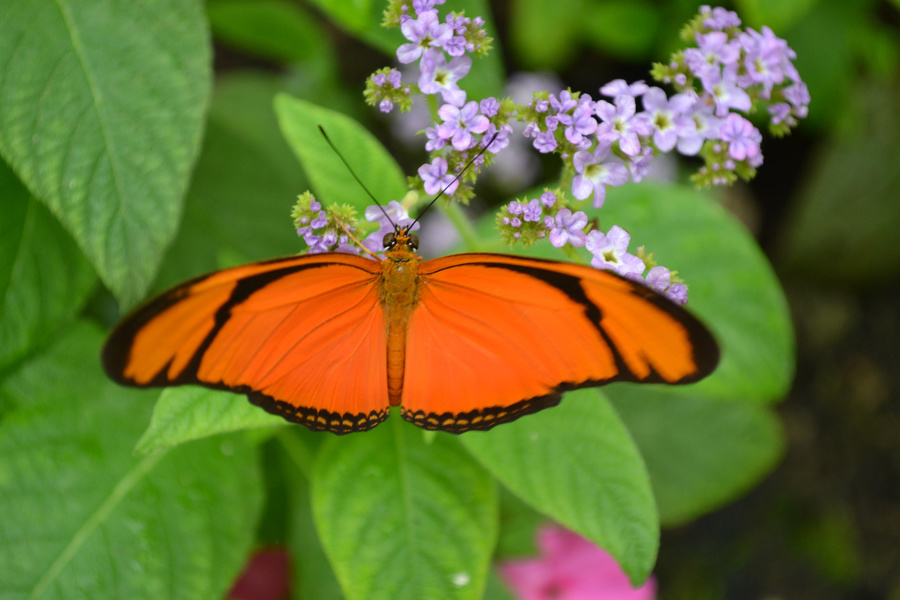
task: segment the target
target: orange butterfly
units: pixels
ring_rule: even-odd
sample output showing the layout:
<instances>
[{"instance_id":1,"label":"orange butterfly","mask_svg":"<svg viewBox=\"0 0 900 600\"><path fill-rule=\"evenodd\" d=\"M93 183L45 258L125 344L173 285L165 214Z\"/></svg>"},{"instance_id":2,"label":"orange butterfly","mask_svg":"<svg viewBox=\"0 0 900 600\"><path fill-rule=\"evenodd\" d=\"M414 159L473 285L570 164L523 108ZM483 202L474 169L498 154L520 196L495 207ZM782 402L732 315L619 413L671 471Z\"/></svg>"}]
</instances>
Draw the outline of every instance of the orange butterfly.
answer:
<instances>
[{"instance_id":1,"label":"orange butterfly","mask_svg":"<svg viewBox=\"0 0 900 600\"><path fill-rule=\"evenodd\" d=\"M190 280L148 301L116 326L102 350L102 362L109 377L122 384L141 387L195 384L247 394L251 402L290 421L339 434L371 429L387 418L390 406L402 405L402 418L425 428L456 433L487 429L559 403L562 392L616 381L690 383L710 374L719 360L718 346L709 331L690 313L645 286L606 271L568 263L509 255L470 253L423 261L416 254L418 239L405 227L385 236L386 259L377 261L350 254L317 254L271 260L228 269Z\"/></svg>"}]
</instances>

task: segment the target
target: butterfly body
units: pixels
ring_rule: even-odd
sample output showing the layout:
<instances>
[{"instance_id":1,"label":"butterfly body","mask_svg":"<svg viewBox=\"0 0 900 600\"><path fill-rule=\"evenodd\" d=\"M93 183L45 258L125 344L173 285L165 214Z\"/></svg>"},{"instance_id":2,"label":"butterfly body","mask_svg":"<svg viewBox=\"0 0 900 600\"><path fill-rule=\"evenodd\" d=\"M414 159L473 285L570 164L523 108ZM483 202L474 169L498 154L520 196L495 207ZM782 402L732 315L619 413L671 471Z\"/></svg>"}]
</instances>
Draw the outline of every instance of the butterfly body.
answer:
<instances>
[{"instance_id":1,"label":"butterfly body","mask_svg":"<svg viewBox=\"0 0 900 600\"><path fill-rule=\"evenodd\" d=\"M406 346L409 318L418 301L419 278L418 271L419 258L415 252L417 241L415 236L390 234L385 245L388 249L385 254L386 258L381 262L383 270L381 279L379 283L382 289L381 302L385 312L387 331L387 374L389 403L392 407L401 405L406 355Z\"/></svg>"},{"instance_id":2,"label":"butterfly body","mask_svg":"<svg viewBox=\"0 0 900 600\"><path fill-rule=\"evenodd\" d=\"M271 260L220 271L183 283L144 304L115 327L102 352L102 362L109 376L122 384L142 387L193 384L247 394L250 401L295 423L339 434L370 429L388 417L390 405L402 405L401 417L424 428L458 432L487 429L559 403L563 391L621 381L688 384L710 373L718 362L719 350L710 332L691 314L641 284L587 266L501 254L461 254L423 261L416 254L416 237L399 228L386 238L385 259L378 261L348 254L319 254Z\"/></svg>"}]
</instances>

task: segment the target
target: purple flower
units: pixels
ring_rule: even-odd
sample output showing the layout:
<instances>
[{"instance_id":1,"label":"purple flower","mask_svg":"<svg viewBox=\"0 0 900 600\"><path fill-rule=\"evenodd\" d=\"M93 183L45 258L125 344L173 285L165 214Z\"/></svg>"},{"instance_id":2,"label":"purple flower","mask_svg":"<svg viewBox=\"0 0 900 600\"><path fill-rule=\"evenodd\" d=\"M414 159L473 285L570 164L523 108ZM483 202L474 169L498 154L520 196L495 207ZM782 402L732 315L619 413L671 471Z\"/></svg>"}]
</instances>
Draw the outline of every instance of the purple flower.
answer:
<instances>
[{"instance_id":1,"label":"purple flower","mask_svg":"<svg viewBox=\"0 0 900 600\"><path fill-rule=\"evenodd\" d=\"M630 234L619 226L613 225L607 235L598 230L593 230L587 236L585 246L593 256L591 263L595 268L615 271L622 276L639 275L644 271L645 265L641 259L627 252L630 241Z\"/></svg>"},{"instance_id":2,"label":"purple flower","mask_svg":"<svg viewBox=\"0 0 900 600\"><path fill-rule=\"evenodd\" d=\"M440 47L452 34L451 29L445 24L439 23L437 10L427 10L418 14L418 19L406 19L401 25L401 33L411 42L401 45L397 51L397 56L400 63L405 64L411 63L420 58L429 47Z\"/></svg>"},{"instance_id":3,"label":"purple flower","mask_svg":"<svg viewBox=\"0 0 900 600\"><path fill-rule=\"evenodd\" d=\"M701 77L701 81L705 90L711 94L716 106L715 116L720 117L725 117L731 108L745 112L751 109L751 100L747 92L738 85L737 78L737 67L735 65L722 70L714 69L705 77Z\"/></svg>"},{"instance_id":4,"label":"purple flower","mask_svg":"<svg viewBox=\"0 0 900 600\"><path fill-rule=\"evenodd\" d=\"M468 56L455 57L448 64L445 56L440 50L430 49L424 53L420 65L421 74L418 82L420 90L425 94L441 93L445 102L461 107L466 101L466 92L459 88L457 82L468 74L472 64L472 59Z\"/></svg>"},{"instance_id":5,"label":"purple flower","mask_svg":"<svg viewBox=\"0 0 900 600\"><path fill-rule=\"evenodd\" d=\"M558 144L554 135L552 132L538 132L535 137L533 144L538 151L542 153L549 153L555 150Z\"/></svg>"},{"instance_id":6,"label":"purple flower","mask_svg":"<svg viewBox=\"0 0 900 600\"><path fill-rule=\"evenodd\" d=\"M627 576L609 554L589 541L557 526L544 526L538 532L539 557L506 561L499 566L500 575L519 600L545 600L553 598L559 600L654 600L656 585L652 578L638 589L633 588Z\"/></svg>"},{"instance_id":7,"label":"purple flower","mask_svg":"<svg viewBox=\"0 0 900 600\"><path fill-rule=\"evenodd\" d=\"M578 101L572 98L571 92L567 90L560 91L559 97L551 93L549 97L550 104L556 113L564 113L574 108L578 105Z\"/></svg>"},{"instance_id":8,"label":"purple flower","mask_svg":"<svg viewBox=\"0 0 900 600\"><path fill-rule=\"evenodd\" d=\"M510 143L510 136L513 128L509 125L504 125L498 130L494 124L490 124L482 137L481 146L490 143L487 149L491 153L495 154L507 147Z\"/></svg>"},{"instance_id":9,"label":"purple flower","mask_svg":"<svg viewBox=\"0 0 900 600\"><path fill-rule=\"evenodd\" d=\"M605 101L601 100L596 103L596 112L602 121L597 130L597 138L609 143L619 141L619 147L627 156L635 156L639 154L641 149L638 135L649 135L653 133L653 127L647 120L635 117L636 105L634 97L629 95L620 95L615 98L615 105Z\"/></svg>"},{"instance_id":10,"label":"purple flower","mask_svg":"<svg viewBox=\"0 0 900 600\"><path fill-rule=\"evenodd\" d=\"M792 127L796 122L791 115L791 106L787 103L782 103L771 104L767 109L771 117L772 123L776 125L785 122Z\"/></svg>"},{"instance_id":11,"label":"purple flower","mask_svg":"<svg viewBox=\"0 0 900 600\"><path fill-rule=\"evenodd\" d=\"M495 97L488 97L480 101L479 107L481 114L487 117L494 117L499 111L500 107L500 103Z\"/></svg>"},{"instance_id":12,"label":"purple flower","mask_svg":"<svg viewBox=\"0 0 900 600\"><path fill-rule=\"evenodd\" d=\"M728 151L729 155L736 160L752 159L760 154L760 144L762 137L759 131L746 119L735 113L730 113L720 127L720 138L729 144Z\"/></svg>"},{"instance_id":13,"label":"purple flower","mask_svg":"<svg viewBox=\"0 0 900 600\"><path fill-rule=\"evenodd\" d=\"M540 203L537 199L531 199L528 204L523 205L523 220L527 222L538 222L542 221L542 217L543 209Z\"/></svg>"},{"instance_id":14,"label":"purple flower","mask_svg":"<svg viewBox=\"0 0 900 600\"><path fill-rule=\"evenodd\" d=\"M606 186L618 186L627 182L629 178L628 170L624 165L613 162L602 163L609 152L611 145L600 143L593 153L586 150L577 151L573 158L573 164L577 173L573 179L572 192L576 199L583 200L587 198L593 193L593 206L598 209L604 204L606 192Z\"/></svg>"},{"instance_id":15,"label":"purple flower","mask_svg":"<svg viewBox=\"0 0 900 600\"><path fill-rule=\"evenodd\" d=\"M433 195L444 189L446 194L451 195L455 192L459 183L455 175L448 174L448 165L446 160L441 157L436 157L431 163L423 165L418 169L418 173L423 182L426 193Z\"/></svg>"},{"instance_id":16,"label":"purple flower","mask_svg":"<svg viewBox=\"0 0 900 600\"><path fill-rule=\"evenodd\" d=\"M383 99L379 104L379 110L384 113L390 113L393 107L393 103L388 99Z\"/></svg>"},{"instance_id":17,"label":"purple flower","mask_svg":"<svg viewBox=\"0 0 900 600\"><path fill-rule=\"evenodd\" d=\"M662 266L654 266L648 273L645 282L650 288L664 295L676 304L683 305L687 303L687 287L681 282L671 283L671 272L666 268Z\"/></svg>"},{"instance_id":18,"label":"purple flower","mask_svg":"<svg viewBox=\"0 0 900 600\"><path fill-rule=\"evenodd\" d=\"M313 229L318 229L327 226L327 214L325 210L320 210L317 214L316 218L311 221L309 226Z\"/></svg>"},{"instance_id":19,"label":"purple flower","mask_svg":"<svg viewBox=\"0 0 900 600\"><path fill-rule=\"evenodd\" d=\"M667 100L664 90L653 86L642 98L647 117L654 129L653 140L659 150L667 152L673 149L678 141L679 137L692 135L695 131L694 121L684 115L694 102L687 94L677 94Z\"/></svg>"},{"instance_id":20,"label":"purple flower","mask_svg":"<svg viewBox=\"0 0 900 600\"><path fill-rule=\"evenodd\" d=\"M337 247L333 251L337 253L354 254L359 254L361 249L354 244L350 242L347 235L341 235L339 238Z\"/></svg>"},{"instance_id":21,"label":"purple flower","mask_svg":"<svg viewBox=\"0 0 900 600\"><path fill-rule=\"evenodd\" d=\"M575 108L571 115L567 113L558 114L559 123L566 125L565 135L567 140L573 144L577 144L581 141L583 136L590 135L596 131L598 124L592 115L594 107L588 96L587 102L580 102Z\"/></svg>"},{"instance_id":22,"label":"purple flower","mask_svg":"<svg viewBox=\"0 0 900 600\"><path fill-rule=\"evenodd\" d=\"M541 194L540 199L541 204L548 208L553 206L556 202L557 199L555 194L551 192L547 191Z\"/></svg>"},{"instance_id":23,"label":"purple flower","mask_svg":"<svg viewBox=\"0 0 900 600\"><path fill-rule=\"evenodd\" d=\"M323 238L311 232L304 235L304 241L308 247L307 253L310 254L324 253L329 251L328 244L324 242Z\"/></svg>"},{"instance_id":24,"label":"purple flower","mask_svg":"<svg viewBox=\"0 0 900 600\"><path fill-rule=\"evenodd\" d=\"M636 183L640 183L650 172L651 165L654 157L654 152L653 148L649 146L643 147L640 155L633 158L629 163L629 168L632 180Z\"/></svg>"},{"instance_id":25,"label":"purple flower","mask_svg":"<svg viewBox=\"0 0 900 600\"><path fill-rule=\"evenodd\" d=\"M615 79L600 88L600 93L609 97L615 97L625 95L634 97L643 95L650 87L641 80L628 85L624 79Z\"/></svg>"},{"instance_id":26,"label":"purple flower","mask_svg":"<svg viewBox=\"0 0 900 600\"><path fill-rule=\"evenodd\" d=\"M805 118L808 113L808 107L810 100L809 92L806 84L801 81L784 88L783 93L786 100L791 103L794 115L800 118Z\"/></svg>"},{"instance_id":27,"label":"purple flower","mask_svg":"<svg viewBox=\"0 0 900 600\"><path fill-rule=\"evenodd\" d=\"M425 149L429 152L443 148L446 142L443 138L441 138L436 128L432 127L427 127L425 130L425 134L428 141L426 142Z\"/></svg>"},{"instance_id":28,"label":"purple flower","mask_svg":"<svg viewBox=\"0 0 900 600\"><path fill-rule=\"evenodd\" d=\"M685 114L695 123L693 130L679 136L677 146L678 152L688 157L698 153L706 139L717 139L719 135L720 119L712 115L713 106L698 100L693 104L693 110Z\"/></svg>"},{"instance_id":29,"label":"purple flower","mask_svg":"<svg viewBox=\"0 0 900 600\"><path fill-rule=\"evenodd\" d=\"M761 84L763 88L762 98L768 99L774 85L782 83L785 78L787 70L792 69L791 59L796 58L796 54L788 46L786 41L775 36L771 29L763 26L761 33L749 28L740 36L739 40L746 53L744 63L750 84Z\"/></svg>"},{"instance_id":30,"label":"purple flower","mask_svg":"<svg viewBox=\"0 0 900 600\"><path fill-rule=\"evenodd\" d=\"M436 6L444 4L445 0L413 0L412 4L414 10L416 14L420 14L425 11L434 9Z\"/></svg>"},{"instance_id":31,"label":"purple flower","mask_svg":"<svg viewBox=\"0 0 900 600\"><path fill-rule=\"evenodd\" d=\"M477 102L471 101L459 108L451 104L444 104L438 111L438 115L445 121L437 127L437 134L445 140L449 139L456 150L461 152L472 148L475 143L473 133L484 133L488 128L490 123L487 117L478 114L479 106Z\"/></svg>"},{"instance_id":32,"label":"purple flower","mask_svg":"<svg viewBox=\"0 0 900 600\"><path fill-rule=\"evenodd\" d=\"M722 30L734 27L740 27L741 21L737 14L722 7L716 7L711 9L708 5L700 6L700 14L706 18L703 22L703 26L711 29Z\"/></svg>"},{"instance_id":33,"label":"purple flower","mask_svg":"<svg viewBox=\"0 0 900 600\"><path fill-rule=\"evenodd\" d=\"M391 69L388 73L386 77L387 81L391 84L394 89L398 89L401 87L402 77L401 73L396 69Z\"/></svg>"},{"instance_id":34,"label":"purple flower","mask_svg":"<svg viewBox=\"0 0 900 600\"><path fill-rule=\"evenodd\" d=\"M583 230L588 223L588 219L586 213L579 211L573 214L570 209L561 209L556 216L549 235L549 240L554 247L563 247L567 242L575 247L581 247L585 245L586 235Z\"/></svg>"},{"instance_id":35,"label":"purple flower","mask_svg":"<svg viewBox=\"0 0 900 600\"><path fill-rule=\"evenodd\" d=\"M688 49L684 51L685 61L693 73L699 77L708 68L718 69L722 66L734 65L738 62L741 52L741 46L737 40L729 40L729 36L723 32L716 31L706 34L697 34L696 38L698 49Z\"/></svg>"}]
</instances>

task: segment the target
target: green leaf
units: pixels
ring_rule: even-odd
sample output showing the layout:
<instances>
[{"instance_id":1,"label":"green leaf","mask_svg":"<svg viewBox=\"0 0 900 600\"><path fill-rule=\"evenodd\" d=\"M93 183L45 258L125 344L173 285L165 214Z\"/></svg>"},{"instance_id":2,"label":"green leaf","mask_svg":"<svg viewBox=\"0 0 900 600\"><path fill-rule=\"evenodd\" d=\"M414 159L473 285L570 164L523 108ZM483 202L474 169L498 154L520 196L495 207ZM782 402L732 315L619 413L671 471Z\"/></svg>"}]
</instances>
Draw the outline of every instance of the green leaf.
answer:
<instances>
[{"instance_id":1,"label":"green leaf","mask_svg":"<svg viewBox=\"0 0 900 600\"><path fill-rule=\"evenodd\" d=\"M637 60L648 57L658 36L662 18L662 13L657 6L644 0L604 0L592 2L583 16L583 36L585 40L600 49L620 56Z\"/></svg>"},{"instance_id":2,"label":"green leaf","mask_svg":"<svg viewBox=\"0 0 900 600\"><path fill-rule=\"evenodd\" d=\"M52 341L74 318L83 307L94 287L95 277L92 269L72 240L46 208L33 199L6 166L0 161L0 213L2 220L0 227L0 372Z\"/></svg>"},{"instance_id":3,"label":"green leaf","mask_svg":"<svg viewBox=\"0 0 900 600\"><path fill-rule=\"evenodd\" d=\"M96 360L103 335L94 327L80 324L40 358L27 364L0 387L13 406L0 423L0 509L5 517L0 522L0 575L6 598L222 598L239 571L252 544L261 503L261 486L255 449L238 436L210 440L136 459L130 451L149 414L148 393L122 389L105 380Z\"/></svg>"},{"instance_id":4,"label":"green leaf","mask_svg":"<svg viewBox=\"0 0 900 600\"><path fill-rule=\"evenodd\" d=\"M578 39L586 4L585 0L519 0L512 5L510 32L510 43L514 54L524 67L529 70L557 70L563 68L574 56L578 49L573 40Z\"/></svg>"},{"instance_id":5,"label":"green leaf","mask_svg":"<svg viewBox=\"0 0 900 600\"><path fill-rule=\"evenodd\" d=\"M705 514L732 500L750 488L774 468L783 453L784 441L779 420L768 408L752 403L721 400L692 395L680 388L637 386L620 384L611 386L605 390L638 446L649 472L662 523L666 525L676 525Z\"/></svg>"},{"instance_id":6,"label":"green leaf","mask_svg":"<svg viewBox=\"0 0 900 600\"><path fill-rule=\"evenodd\" d=\"M626 429L606 399L594 389L567 393L559 406L485 432L469 432L460 436L464 446L496 477L515 494L542 513L584 536L605 549L614 557L635 584L643 582L649 575L655 561L659 538L659 527L649 479L640 456Z\"/></svg>"},{"instance_id":7,"label":"green leaf","mask_svg":"<svg viewBox=\"0 0 900 600\"><path fill-rule=\"evenodd\" d=\"M272 105L274 97L283 87L274 76L241 74L224 77L218 82L210 111L207 132L188 195L181 230L167 253L160 273L159 284L167 286L204 272L231 266L238 262L260 260L296 253L302 247L291 221L290 210L297 197L308 185L292 151L281 135Z\"/></svg>"},{"instance_id":8,"label":"green leaf","mask_svg":"<svg viewBox=\"0 0 900 600\"><path fill-rule=\"evenodd\" d=\"M897 190L900 185L900 121L896 108L900 99L900 88L884 86L869 82L860 86L853 105L858 113L865 115L859 128L850 137L833 140L823 145L809 167L805 185L787 218L777 257L780 265L796 277L808 280L815 279L827 285L849 284L858 286L882 282L900 272L900 246L895 242L900 224L900 205L897 201Z\"/></svg>"},{"instance_id":9,"label":"green leaf","mask_svg":"<svg viewBox=\"0 0 900 600\"><path fill-rule=\"evenodd\" d=\"M398 29L388 29L381 27L381 23L386 5L382 0L311 0L311 2L324 12L341 28L389 56L393 55L399 45L406 42Z\"/></svg>"},{"instance_id":10,"label":"green leaf","mask_svg":"<svg viewBox=\"0 0 900 600\"><path fill-rule=\"evenodd\" d=\"M736 0L738 12L742 19L746 24L758 29L762 26L768 26L776 32L783 31L803 19L820 0Z\"/></svg>"},{"instance_id":11,"label":"green leaf","mask_svg":"<svg viewBox=\"0 0 900 600\"><path fill-rule=\"evenodd\" d=\"M312 478L312 502L314 518L324 547L348 600L477 598L481 598L497 533L497 489L492 479L446 434L430 435L401 420L395 413L388 423L365 434L328 439L321 449Z\"/></svg>"},{"instance_id":12,"label":"green leaf","mask_svg":"<svg viewBox=\"0 0 900 600\"><path fill-rule=\"evenodd\" d=\"M293 579L301 584L294 586L293 600L343 599L343 593L326 555L316 530L312 511L310 482L314 461L312 440L325 440L325 435L311 432L301 427L280 430L277 437L286 452L285 476L288 486L291 519L288 540L292 562Z\"/></svg>"},{"instance_id":13,"label":"green leaf","mask_svg":"<svg viewBox=\"0 0 900 600\"><path fill-rule=\"evenodd\" d=\"M30 199L29 194L9 169L6 164L0 161L0 213L5 217L0 223L0 298L5 298L10 290L12 278L20 252L25 231ZM4 305L0 303L0 324L4 317Z\"/></svg>"},{"instance_id":14,"label":"green leaf","mask_svg":"<svg viewBox=\"0 0 900 600\"><path fill-rule=\"evenodd\" d=\"M0 3L0 64L4 64L0 90L0 152L34 196L46 204L66 227L109 288L124 305L131 305L143 295L177 226L190 169L198 151L210 85L210 49L203 11L198 0L105 1L10 0Z\"/></svg>"},{"instance_id":15,"label":"green leaf","mask_svg":"<svg viewBox=\"0 0 900 600\"><path fill-rule=\"evenodd\" d=\"M145 455L160 449L219 434L251 428L286 425L286 420L251 404L244 395L193 386L163 389L155 406L149 426L138 442L134 450L136 455Z\"/></svg>"},{"instance_id":16,"label":"green leaf","mask_svg":"<svg viewBox=\"0 0 900 600\"><path fill-rule=\"evenodd\" d=\"M300 5L284 0L215 0L207 3L206 9L215 36L229 44L250 53L278 61L295 62L311 58L328 45L323 29Z\"/></svg>"},{"instance_id":17,"label":"green leaf","mask_svg":"<svg viewBox=\"0 0 900 600\"><path fill-rule=\"evenodd\" d=\"M768 402L782 399L789 388L794 368L793 330L786 300L774 271L750 233L719 205L703 193L686 187L661 185L645 181L638 185L629 185L612 189L599 216L604 232L617 223L631 234L630 252L643 244L659 263L677 272L689 286L689 310L699 316L712 330L722 349L722 359L716 371L709 377L690 387L692 394L710 397Z\"/></svg>"},{"instance_id":18,"label":"green leaf","mask_svg":"<svg viewBox=\"0 0 900 600\"><path fill-rule=\"evenodd\" d=\"M282 94L275 98L275 109L283 134L301 162L315 194L320 201L327 203L351 204L361 211L372 203L352 178L338 156L329 146L317 128L321 125L329 137L348 162L365 185L381 203L386 204L391 200L400 200L407 191L406 179L400 167L378 140L356 121L344 115L286 95Z\"/></svg>"}]
</instances>

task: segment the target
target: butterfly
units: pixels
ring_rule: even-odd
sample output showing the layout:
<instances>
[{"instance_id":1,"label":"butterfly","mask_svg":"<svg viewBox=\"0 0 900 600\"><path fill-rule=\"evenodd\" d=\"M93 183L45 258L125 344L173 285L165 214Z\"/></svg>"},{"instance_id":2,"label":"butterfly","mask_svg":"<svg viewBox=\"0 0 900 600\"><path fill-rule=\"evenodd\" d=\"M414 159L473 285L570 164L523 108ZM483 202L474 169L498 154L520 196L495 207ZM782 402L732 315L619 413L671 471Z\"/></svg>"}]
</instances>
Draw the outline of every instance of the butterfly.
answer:
<instances>
[{"instance_id":1,"label":"butterfly","mask_svg":"<svg viewBox=\"0 0 900 600\"><path fill-rule=\"evenodd\" d=\"M714 371L720 352L711 332L692 314L646 286L606 271L564 262L500 254L468 253L422 261L417 255L418 239L407 227L396 226L385 238L385 259L379 260L348 254L314 254L269 260L219 271L184 282L144 303L114 328L102 351L102 363L108 376L120 384L138 387L196 385L246 394L251 403L311 429L341 434L372 429L388 416L390 406L401 406L401 417L423 428L457 433L487 429L558 404L566 391L618 381L678 384L694 382Z\"/></svg>"}]
</instances>

